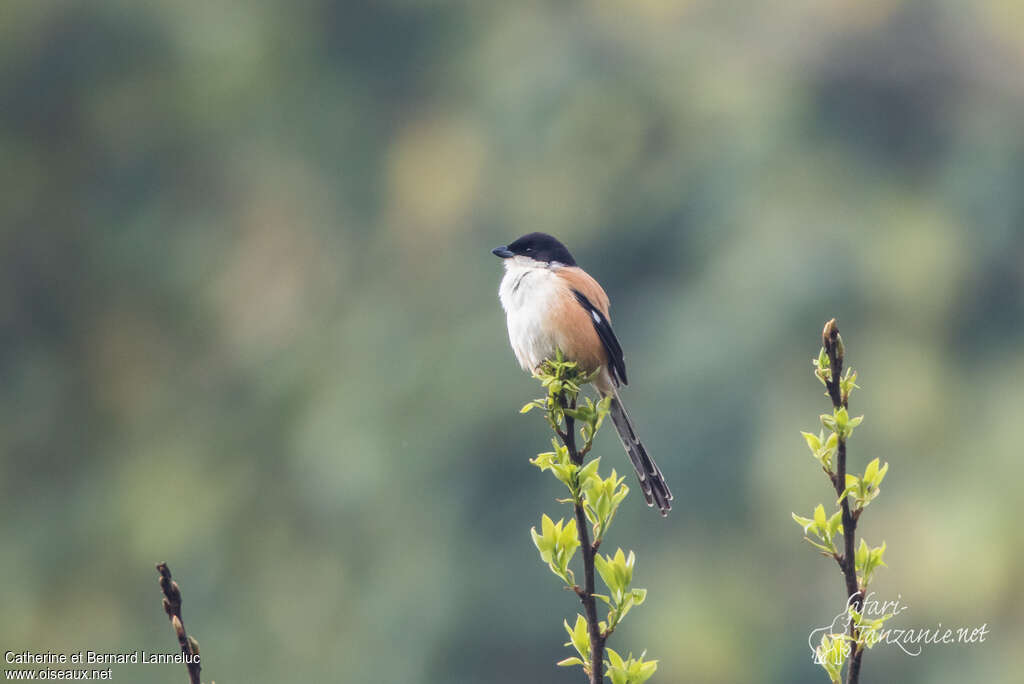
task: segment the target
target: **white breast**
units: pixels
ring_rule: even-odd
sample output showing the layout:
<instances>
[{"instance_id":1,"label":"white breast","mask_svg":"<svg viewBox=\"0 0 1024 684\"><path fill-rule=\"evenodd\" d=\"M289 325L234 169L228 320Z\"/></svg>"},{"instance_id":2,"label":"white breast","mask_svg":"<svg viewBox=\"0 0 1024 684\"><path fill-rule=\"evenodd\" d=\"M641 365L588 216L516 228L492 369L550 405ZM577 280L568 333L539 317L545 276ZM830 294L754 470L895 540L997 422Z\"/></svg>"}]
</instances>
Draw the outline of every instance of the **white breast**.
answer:
<instances>
[{"instance_id":1,"label":"white breast","mask_svg":"<svg viewBox=\"0 0 1024 684\"><path fill-rule=\"evenodd\" d=\"M549 312L562 286L552 270L535 262L517 257L505 261L506 271L499 288L499 297L506 313L510 342L517 359L524 370L531 372L539 366L542 361L554 355L556 347L555 338L547 324Z\"/></svg>"}]
</instances>

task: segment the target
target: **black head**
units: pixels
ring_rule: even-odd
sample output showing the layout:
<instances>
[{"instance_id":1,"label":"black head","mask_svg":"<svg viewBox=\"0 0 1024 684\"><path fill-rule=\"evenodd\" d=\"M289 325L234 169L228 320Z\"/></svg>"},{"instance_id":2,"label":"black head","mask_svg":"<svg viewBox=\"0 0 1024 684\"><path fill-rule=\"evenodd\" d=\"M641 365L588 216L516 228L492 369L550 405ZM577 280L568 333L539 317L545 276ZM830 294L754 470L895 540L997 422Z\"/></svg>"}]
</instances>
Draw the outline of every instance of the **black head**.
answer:
<instances>
[{"instance_id":1,"label":"black head","mask_svg":"<svg viewBox=\"0 0 1024 684\"><path fill-rule=\"evenodd\" d=\"M534 232L523 236L506 246L495 248L492 253L502 258L510 258L516 256L525 256L541 262L557 262L570 266L575 266L576 262L568 250L562 243L552 236L544 233Z\"/></svg>"}]
</instances>

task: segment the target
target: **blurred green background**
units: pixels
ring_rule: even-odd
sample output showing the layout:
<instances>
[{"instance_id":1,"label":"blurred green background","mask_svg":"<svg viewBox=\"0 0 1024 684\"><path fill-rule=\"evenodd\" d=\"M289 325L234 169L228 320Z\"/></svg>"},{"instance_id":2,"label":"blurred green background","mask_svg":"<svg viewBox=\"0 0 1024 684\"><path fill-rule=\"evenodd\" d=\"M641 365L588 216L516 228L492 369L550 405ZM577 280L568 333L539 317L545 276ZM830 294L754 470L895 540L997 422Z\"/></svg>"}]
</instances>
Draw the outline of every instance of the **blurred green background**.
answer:
<instances>
[{"instance_id":1,"label":"blurred green background","mask_svg":"<svg viewBox=\"0 0 1024 684\"><path fill-rule=\"evenodd\" d=\"M609 291L632 382L623 395L677 496L667 522L630 496L607 543L637 550L636 582L651 594L611 643L661 659L657 682L823 682L805 640L841 608L842 580L833 564L815 555L789 517L831 497L800 436L828 406L810 365L824 320L836 315L862 386L851 407L867 417L850 446L854 469L876 456L892 465L883 491L858 530L889 550L873 588L910 606L899 627L990 625L985 645L928 647L918 659L884 647L865 657L865 682L1016 682L1022 661L1020 385L1024 369L1024 8L1014 0L744 3L728 0L477 3L403 0L332 2L57 2L6 0L0 26L0 649L174 650L152 564L166 559L183 587L185 623L203 645L204 677L221 682L570 682L579 675L552 666L567 654L561 623L577 606L538 559L527 532L543 511L560 516L559 488L526 461L549 442L541 418L516 413L539 389L514 363L496 293L502 268L488 250L533 229L557 234ZM181 682L183 666L115 666L115 681ZM613 432L603 432L597 450L620 469L626 465Z\"/></svg>"}]
</instances>

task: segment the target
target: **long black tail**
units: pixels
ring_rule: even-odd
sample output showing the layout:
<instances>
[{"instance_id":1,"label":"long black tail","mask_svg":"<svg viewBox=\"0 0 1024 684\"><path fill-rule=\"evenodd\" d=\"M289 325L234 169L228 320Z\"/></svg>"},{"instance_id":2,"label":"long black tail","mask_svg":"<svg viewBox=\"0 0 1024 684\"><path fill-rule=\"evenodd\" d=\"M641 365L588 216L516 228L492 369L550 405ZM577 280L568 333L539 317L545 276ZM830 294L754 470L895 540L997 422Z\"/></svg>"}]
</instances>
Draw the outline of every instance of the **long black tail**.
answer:
<instances>
[{"instance_id":1,"label":"long black tail","mask_svg":"<svg viewBox=\"0 0 1024 684\"><path fill-rule=\"evenodd\" d=\"M673 497L659 468L649 455L637 436L631 421L617 393L614 392L610 407L610 415L627 454L635 470L648 505L657 506L662 516L666 516L671 507Z\"/></svg>"}]
</instances>

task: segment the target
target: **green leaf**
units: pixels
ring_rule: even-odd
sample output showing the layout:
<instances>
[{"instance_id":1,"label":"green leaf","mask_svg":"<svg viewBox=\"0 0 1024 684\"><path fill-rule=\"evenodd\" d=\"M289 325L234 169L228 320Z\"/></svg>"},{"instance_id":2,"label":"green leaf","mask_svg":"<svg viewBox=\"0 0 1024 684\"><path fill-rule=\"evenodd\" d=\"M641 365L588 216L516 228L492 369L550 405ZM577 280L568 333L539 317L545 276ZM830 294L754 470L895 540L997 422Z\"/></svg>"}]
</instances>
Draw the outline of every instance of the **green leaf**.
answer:
<instances>
[{"instance_id":1,"label":"green leaf","mask_svg":"<svg viewBox=\"0 0 1024 684\"><path fill-rule=\"evenodd\" d=\"M866 482L873 483L876 476L877 476L879 463L879 459L876 458L870 461L865 471L863 478Z\"/></svg>"},{"instance_id":2,"label":"green leaf","mask_svg":"<svg viewBox=\"0 0 1024 684\"><path fill-rule=\"evenodd\" d=\"M861 479L854 475L847 473L846 476L846 486L845 488L837 500L836 505L841 505L841 502L848 496L852 494L855 498L859 500L859 496L862 488L862 483Z\"/></svg>"},{"instance_id":3,"label":"green leaf","mask_svg":"<svg viewBox=\"0 0 1024 684\"><path fill-rule=\"evenodd\" d=\"M558 544L562 547L574 551L580 544L577 532L577 527L575 519L570 519L569 523L565 525L560 534L558 540Z\"/></svg>"},{"instance_id":4,"label":"green leaf","mask_svg":"<svg viewBox=\"0 0 1024 684\"><path fill-rule=\"evenodd\" d=\"M609 655L606 663L608 675L614 684L644 684L657 670L658 661L644 661L645 652L638 658L634 658L631 653L625 661L619 654L609 647L605 652Z\"/></svg>"},{"instance_id":5,"label":"green leaf","mask_svg":"<svg viewBox=\"0 0 1024 684\"><path fill-rule=\"evenodd\" d=\"M592 459L579 470L579 480L581 483L586 481L595 476L600 462L600 457Z\"/></svg>"},{"instance_id":6,"label":"green leaf","mask_svg":"<svg viewBox=\"0 0 1024 684\"><path fill-rule=\"evenodd\" d=\"M542 472L551 469L555 461L556 454L552 452L539 453L536 458L530 460L531 463L539 468Z\"/></svg>"},{"instance_id":7,"label":"green leaf","mask_svg":"<svg viewBox=\"0 0 1024 684\"><path fill-rule=\"evenodd\" d=\"M880 468L875 479L874 485L876 489L879 488L886 475L889 468L888 461Z\"/></svg>"},{"instance_id":8,"label":"green leaf","mask_svg":"<svg viewBox=\"0 0 1024 684\"><path fill-rule=\"evenodd\" d=\"M837 553L836 549L832 546L826 546L822 544L816 542L807 537L804 537L805 542L806 541L816 548L820 550L823 554L827 556L831 556Z\"/></svg>"},{"instance_id":9,"label":"green leaf","mask_svg":"<svg viewBox=\"0 0 1024 684\"><path fill-rule=\"evenodd\" d=\"M801 517L794 513L791 514L796 523L802 527L805 534L815 525L815 521L813 519Z\"/></svg>"},{"instance_id":10,"label":"green leaf","mask_svg":"<svg viewBox=\"0 0 1024 684\"><path fill-rule=\"evenodd\" d=\"M866 542L862 537L860 544L855 553L855 568L862 574L870 552Z\"/></svg>"},{"instance_id":11,"label":"green leaf","mask_svg":"<svg viewBox=\"0 0 1024 684\"><path fill-rule=\"evenodd\" d=\"M635 562L635 555L631 550L627 559L623 551L620 546L617 550L614 557L614 570L622 592L624 592L628 589L632 579L633 566Z\"/></svg>"},{"instance_id":12,"label":"green leaf","mask_svg":"<svg viewBox=\"0 0 1024 684\"><path fill-rule=\"evenodd\" d=\"M834 684L841 682L841 673L846 657L846 636L839 634L824 634L820 643L815 652L817 662L826 672Z\"/></svg>"},{"instance_id":13,"label":"green leaf","mask_svg":"<svg viewBox=\"0 0 1024 684\"><path fill-rule=\"evenodd\" d=\"M801 433L812 453L816 455L821 448L822 447L820 437L808 432L801 432Z\"/></svg>"},{"instance_id":14,"label":"green leaf","mask_svg":"<svg viewBox=\"0 0 1024 684\"><path fill-rule=\"evenodd\" d=\"M541 556L542 561L546 563L550 563L553 556L553 543L542 535L537 533L536 528L531 527L531 537Z\"/></svg>"},{"instance_id":15,"label":"green leaf","mask_svg":"<svg viewBox=\"0 0 1024 684\"><path fill-rule=\"evenodd\" d=\"M599 519L603 521L609 518L612 507L612 499L607 494L603 494L599 497L598 504L598 511Z\"/></svg>"},{"instance_id":16,"label":"green leaf","mask_svg":"<svg viewBox=\"0 0 1024 684\"><path fill-rule=\"evenodd\" d=\"M565 667L577 665L583 666L586 664L579 657L569 657L555 664L560 667Z\"/></svg>"},{"instance_id":17,"label":"green leaf","mask_svg":"<svg viewBox=\"0 0 1024 684\"><path fill-rule=\"evenodd\" d=\"M853 390L860 387L856 384L857 374L851 367L847 367L846 371L840 381L840 391L843 400L845 404Z\"/></svg>"},{"instance_id":18,"label":"green leaf","mask_svg":"<svg viewBox=\"0 0 1024 684\"><path fill-rule=\"evenodd\" d=\"M606 653L608 656L607 669L607 673L613 684L628 684L628 676L625 670L625 664L617 652L610 648L606 648Z\"/></svg>"},{"instance_id":19,"label":"green leaf","mask_svg":"<svg viewBox=\"0 0 1024 684\"><path fill-rule=\"evenodd\" d=\"M818 529L822 530L826 529L827 522L823 504L818 504L813 513L814 518L814 522Z\"/></svg>"},{"instance_id":20,"label":"green leaf","mask_svg":"<svg viewBox=\"0 0 1024 684\"><path fill-rule=\"evenodd\" d=\"M871 486L877 489L884 478L888 470L888 462L879 469L879 459L875 457L868 465L865 471L864 480Z\"/></svg>"},{"instance_id":21,"label":"green leaf","mask_svg":"<svg viewBox=\"0 0 1024 684\"><path fill-rule=\"evenodd\" d=\"M838 511L827 519L823 505L819 504L814 511L814 519L805 518L794 513L792 515L795 522L803 528L805 535L804 539L827 556L834 556L838 553L833 540L835 536L843 531L842 520L842 512ZM819 543L808 537L807 534L815 534L823 543Z\"/></svg>"},{"instance_id":22,"label":"green leaf","mask_svg":"<svg viewBox=\"0 0 1024 684\"><path fill-rule=\"evenodd\" d=\"M578 466L572 463L562 463L551 466L551 469L557 479L571 489L574 477L578 470Z\"/></svg>"},{"instance_id":23,"label":"green leaf","mask_svg":"<svg viewBox=\"0 0 1024 684\"><path fill-rule=\"evenodd\" d=\"M555 537L555 524L547 514L542 514L542 536L547 539ZM559 525L560 527L562 522L560 518Z\"/></svg>"},{"instance_id":24,"label":"green leaf","mask_svg":"<svg viewBox=\"0 0 1024 684\"><path fill-rule=\"evenodd\" d=\"M542 516L541 533L537 532L536 528L531 528L531 537L541 556L542 561L547 563L552 572L570 586L574 584L574 574L567 568L580 543L578 538L575 520L571 519L568 524L564 524L561 518L556 524L546 514Z\"/></svg>"},{"instance_id":25,"label":"green leaf","mask_svg":"<svg viewBox=\"0 0 1024 684\"><path fill-rule=\"evenodd\" d=\"M631 677L630 680L631 684L642 684L652 677L657 670L658 665L658 661L647 661L640 664L639 665L635 676Z\"/></svg>"},{"instance_id":26,"label":"green leaf","mask_svg":"<svg viewBox=\"0 0 1024 684\"><path fill-rule=\"evenodd\" d=\"M571 640L565 644L567 646L572 645L585 661L589 659L590 649L590 645L586 620L582 615L578 614L574 627L570 627L567 621L562 622Z\"/></svg>"},{"instance_id":27,"label":"green leaf","mask_svg":"<svg viewBox=\"0 0 1024 684\"><path fill-rule=\"evenodd\" d=\"M818 460L826 471L831 473L832 459L837 447L838 441L838 435L834 432L830 432L827 440L823 431L816 435L806 432L801 433L816 460Z\"/></svg>"},{"instance_id":28,"label":"green leaf","mask_svg":"<svg viewBox=\"0 0 1024 684\"><path fill-rule=\"evenodd\" d=\"M856 555L856 567L859 577L860 585L867 586L870 582L874 573L879 567L888 567L884 561L884 553L886 549L886 544L884 540L882 545L873 549L869 549L865 541L862 539Z\"/></svg>"},{"instance_id":29,"label":"green leaf","mask_svg":"<svg viewBox=\"0 0 1024 684\"><path fill-rule=\"evenodd\" d=\"M607 559L600 554L595 554L594 557L595 568L606 585L611 590L612 594L617 594L621 593L622 589L618 581L612 562Z\"/></svg>"},{"instance_id":30,"label":"green leaf","mask_svg":"<svg viewBox=\"0 0 1024 684\"><path fill-rule=\"evenodd\" d=\"M842 517L842 512L840 509L828 520L827 533L828 538L830 539L836 535L843 532Z\"/></svg>"}]
</instances>

